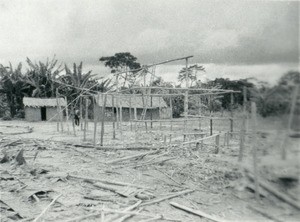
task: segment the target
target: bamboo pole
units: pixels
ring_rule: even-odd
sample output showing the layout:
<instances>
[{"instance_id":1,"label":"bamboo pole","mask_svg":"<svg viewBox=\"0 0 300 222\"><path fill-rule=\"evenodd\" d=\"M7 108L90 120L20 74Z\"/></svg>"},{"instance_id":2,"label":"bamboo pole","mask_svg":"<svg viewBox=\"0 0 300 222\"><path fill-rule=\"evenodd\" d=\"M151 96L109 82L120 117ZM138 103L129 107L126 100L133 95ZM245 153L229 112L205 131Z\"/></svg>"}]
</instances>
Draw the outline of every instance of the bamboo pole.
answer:
<instances>
[{"instance_id":1,"label":"bamboo pole","mask_svg":"<svg viewBox=\"0 0 300 222\"><path fill-rule=\"evenodd\" d=\"M72 112L74 116L72 119L72 125L74 136L76 136L75 123L75 110L73 104L71 107Z\"/></svg>"},{"instance_id":2,"label":"bamboo pole","mask_svg":"<svg viewBox=\"0 0 300 222\"><path fill-rule=\"evenodd\" d=\"M252 102L251 103L251 111L253 126L253 139L252 143L253 159L254 178L255 188L255 196L256 200L259 200L259 188L258 175L257 158L257 135L256 130L257 125L256 112L257 111L256 107L256 103Z\"/></svg>"},{"instance_id":3,"label":"bamboo pole","mask_svg":"<svg viewBox=\"0 0 300 222\"><path fill-rule=\"evenodd\" d=\"M210 135L213 135L213 120L214 119L210 118Z\"/></svg>"},{"instance_id":4,"label":"bamboo pole","mask_svg":"<svg viewBox=\"0 0 300 222\"><path fill-rule=\"evenodd\" d=\"M87 123L88 119L87 121L88 115L88 100L86 96L85 101L85 107L86 105L85 109L85 113L84 126L84 136L83 141L86 141L87 125Z\"/></svg>"},{"instance_id":5,"label":"bamboo pole","mask_svg":"<svg viewBox=\"0 0 300 222\"><path fill-rule=\"evenodd\" d=\"M116 139L116 128L115 130L116 126L115 128L116 118L117 118L115 112L114 113L115 109L117 109L114 104L114 95L112 95L112 106L113 120L113 139Z\"/></svg>"},{"instance_id":6,"label":"bamboo pole","mask_svg":"<svg viewBox=\"0 0 300 222\"><path fill-rule=\"evenodd\" d=\"M59 112L59 118L61 126L61 132L64 132L63 121L63 113L61 108L60 99L61 98L58 98L58 102Z\"/></svg>"},{"instance_id":7,"label":"bamboo pole","mask_svg":"<svg viewBox=\"0 0 300 222\"><path fill-rule=\"evenodd\" d=\"M231 97L230 108L231 113L230 111L231 118L230 121L230 132L232 133L233 131L233 108L234 100L233 93L231 93ZM231 134L231 138L233 135L233 134Z\"/></svg>"},{"instance_id":8,"label":"bamboo pole","mask_svg":"<svg viewBox=\"0 0 300 222\"><path fill-rule=\"evenodd\" d=\"M132 118L132 102L131 98L133 97L129 97L129 116L130 128L131 132L133 130L132 127L132 120L131 122Z\"/></svg>"},{"instance_id":9,"label":"bamboo pole","mask_svg":"<svg viewBox=\"0 0 300 222\"><path fill-rule=\"evenodd\" d=\"M212 215L210 215L206 213L199 210L195 210L179 204L174 202L170 202L170 203L172 206L184 211L187 212L191 213L198 216L203 217L215 222L223 222L226 221L222 218Z\"/></svg>"},{"instance_id":10,"label":"bamboo pole","mask_svg":"<svg viewBox=\"0 0 300 222\"><path fill-rule=\"evenodd\" d=\"M97 109L97 105L95 97L94 99L94 136L93 140L94 144L94 147L96 147L96 142L97 128L98 116ZM97 97L98 103L99 101L99 95L98 93Z\"/></svg>"},{"instance_id":11,"label":"bamboo pole","mask_svg":"<svg viewBox=\"0 0 300 222\"><path fill-rule=\"evenodd\" d=\"M41 219L43 216L48 210L56 201L56 200L62 196L62 194L59 195L52 200L50 204L47 205L45 209L44 207L44 210L32 221L35 222L41 221Z\"/></svg>"},{"instance_id":12,"label":"bamboo pole","mask_svg":"<svg viewBox=\"0 0 300 222\"><path fill-rule=\"evenodd\" d=\"M243 114L242 125L240 133L240 143L239 156L238 161L241 162L243 158L244 147L245 141L245 135L246 119L246 104L247 100L246 96L247 88L245 87L243 87Z\"/></svg>"},{"instance_id":13,"label":"bamboo pole","mask_svg":"<svg viewBox=\"0 0 300 222\"><path fill-rule=\"evenodd\" d=\"M57 112L58 115L61 113L59 113L59 109L58 94L58 89L56 89L56 98ZM59 132L59 116L58 116L57 121L57 132Z\"/></svg>"},{"instance_id":14,"label":"bamboo pole","mask_svg":"<svg viewBox=\"0 0 300 222\"><path fill-rule=\"evenodd\" d=\"M103 146L104 130L105 116L105 112L107 97L106 93L104 96L103 106L102 109L102 113L101 128L101 135L100 146Z\"/></svg>"},{"instance_id":15,"label":"bamboo pole","mask_svg":"<svg viewBox=\"0 0 300 222\"><path fill-rule=\"evenodd\" d=\"M286 158L286 146L284 145L287 135L288 134L290 133L293 119L296 106L296 102L299 90L299 85L296 85L294 90L291 102L290 111L288 122L287 131L289 133L286 133L285 138L281 147L282 147L282 159L285 160Z\"/></svg>"},{"instance_id":16,"label":"bamboo pole","mask_svg":"<svg viewBox=\"0 0 300 222\"><path fill-rule=\"evenodd\" d=\"M184 131L187 132L187 126L188 110L188 87L189 89L188 82L188 58L184 59L186 60L186 71L185 76L186 86L187 90L185 91L184 98L184 117L186 121L184 123Z\"/></svg>"},{"instance_id":17,"label":"bamboo pole","mask_svg":"<svg viewBox=\"0 0 300 222\"><path fill-rule=\"evenodd\" d=\"M67 104L68 104L66 95L64 98L66 102L66 105L64 109L66 110L66 117L65 121L67 126L67 130L69 133L69 114Z\"/></svg>"},{"instance_id":18,"label":"bamboo pole","mask_svg":"<svg viewBox=\"0 0 300 222\"><path fill-rule=\"evenodd\" d=\"M218 154L219 153L220 141L220 132L216 137L216 147L215 154Z\"/></svg>"},{"instance_id":19,"label":"bamboo pole","mask_svg":"<svg viewBox=\"0 0 300 222\"><path fill-rule=\"evenodd\" d=\"M82 102L83 98L81 95L79 99L81 100L79 100L80 102L80 122L81 130L83 130L83 103L82 105L83 101Z\"/></svg>"}]
</instances>

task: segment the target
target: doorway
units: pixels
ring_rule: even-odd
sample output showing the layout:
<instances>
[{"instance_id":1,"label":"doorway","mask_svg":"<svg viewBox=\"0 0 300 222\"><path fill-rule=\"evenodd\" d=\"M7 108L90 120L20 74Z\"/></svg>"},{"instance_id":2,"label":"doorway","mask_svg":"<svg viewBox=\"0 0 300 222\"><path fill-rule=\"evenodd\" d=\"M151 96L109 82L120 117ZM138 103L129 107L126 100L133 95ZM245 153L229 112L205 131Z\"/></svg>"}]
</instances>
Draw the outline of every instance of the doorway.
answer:
<instances>
[{"instance_id":1,"label":"doorway","mask_svg":"<svg viewBox=\"0 0 300 222\"><path fill-rule=\"evenodd\" d=\"M46 116L46 107L41 107L41 119L42 121L46 121L47 117Z\"/></svg>"}]
</instances>

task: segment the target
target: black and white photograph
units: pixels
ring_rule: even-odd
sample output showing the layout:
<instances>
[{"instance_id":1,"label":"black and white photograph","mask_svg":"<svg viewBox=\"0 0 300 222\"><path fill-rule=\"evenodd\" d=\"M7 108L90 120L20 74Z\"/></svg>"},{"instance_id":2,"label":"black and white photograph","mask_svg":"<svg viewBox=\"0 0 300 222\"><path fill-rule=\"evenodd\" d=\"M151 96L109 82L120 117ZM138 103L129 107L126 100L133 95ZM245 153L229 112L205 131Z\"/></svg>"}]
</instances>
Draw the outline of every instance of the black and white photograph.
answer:
<instances>
[{"instance_id":1,"label":"black and white photograph","mask_svg":"<svg viewBox=\"0 0 300 222\"><path fill-rule=\"evenodd\" d=\"M0 0L0 222L7 222L168 222L300 222L300 65L299 61L300 1L276 0L54 0Z\"/></svg>"}]
</instances>

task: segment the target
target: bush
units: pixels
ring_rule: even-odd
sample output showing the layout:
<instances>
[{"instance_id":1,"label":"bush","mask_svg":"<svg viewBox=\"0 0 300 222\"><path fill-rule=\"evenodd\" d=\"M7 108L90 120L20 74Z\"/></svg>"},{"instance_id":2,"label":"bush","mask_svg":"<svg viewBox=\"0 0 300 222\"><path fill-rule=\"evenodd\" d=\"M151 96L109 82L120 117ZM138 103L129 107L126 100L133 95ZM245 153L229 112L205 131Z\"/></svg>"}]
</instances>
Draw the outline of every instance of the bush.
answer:
<instances>
[{"instance_id":1,"label":"bush","mask_svg":"<svg viewBox=\"0 0 300 222\"><path fill-rule=\"evenodd\" d=\"M13 119L9 116L5 116L1 119L4 121L9 121Z\"/></svg>"}]
</instances>

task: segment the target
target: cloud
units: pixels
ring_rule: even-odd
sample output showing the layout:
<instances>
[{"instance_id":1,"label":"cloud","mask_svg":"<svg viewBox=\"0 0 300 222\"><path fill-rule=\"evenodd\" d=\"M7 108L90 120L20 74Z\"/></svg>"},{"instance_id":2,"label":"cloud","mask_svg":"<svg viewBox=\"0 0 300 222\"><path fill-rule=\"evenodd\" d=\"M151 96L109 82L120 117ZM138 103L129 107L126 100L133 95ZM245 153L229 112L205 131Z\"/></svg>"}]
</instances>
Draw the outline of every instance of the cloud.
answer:
<instances>
[{"instance_id":1,"label":"cloud","mask_svg":"<svg viewBox=\"0 0 300 222\"><path fill-rule=\"evenodd\" d=\"M194 55L193 62L202 64L207 63L223 66L236 65L236 66L253 65L277 64L284 67L286 63L294 63L299 61L299 2L249 1L202 1L192 0L180 1L167 0L163 1L157 0L91 0L87 1L79 0L53 0L49 1L27 0L0 1L0 22L1 26L0 43L0 61L4 63L24 61L27 56L35 60L43 60L56 54L59 60L68 63L83 61L87 65L98 70L100 65L98 59L102 56L108 56L118 52L129 51L138 58L141 63L146 64L189 55Z\"/></svg>"}]
</instances>

